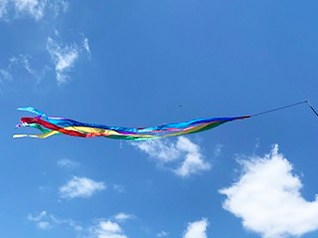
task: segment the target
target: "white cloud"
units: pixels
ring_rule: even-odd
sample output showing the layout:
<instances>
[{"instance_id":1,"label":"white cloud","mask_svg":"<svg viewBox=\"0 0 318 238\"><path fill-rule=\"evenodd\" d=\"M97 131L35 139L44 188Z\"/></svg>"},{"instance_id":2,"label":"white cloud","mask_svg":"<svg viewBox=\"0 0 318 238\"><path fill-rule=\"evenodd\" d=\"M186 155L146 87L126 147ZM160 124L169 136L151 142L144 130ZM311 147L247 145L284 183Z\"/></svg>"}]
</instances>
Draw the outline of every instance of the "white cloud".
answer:
<instances>
[{"instance_id":1,"label":"white cloud","mask_svg":"<svg viewBox=\"0 0 318 238\"><path fill-rule=\"evenodd\" d=\"M48 37L46 46L49 54L55 66L56 78L58 84L62 84L68 82L69 78L68 74L74 66L81 54L85 54L85 52L89 54L91 53L88 41L88 38L84 38L82 42L78 44L75 43L70 45L61 44L52 38ZM57 35L59 34L56 30L55 33Z\"/></svg>"},{"instance_id":2,"label":"white cloud","mask_svg":"<svg viewBox=\"0 0 318 238\"><path fill-rule=\"evenodd\" d=\"M68 227L72 227L76 232L81 231L84 229L82 227L72 220L70 219L61 219L56 217L56 216L49 214L45 211L42 211L36 215L29 214L27 218L29 221L34 222L39 229L43 230L47 230L59 225L65 225Z\"/></svg>"},{"instance_id":3,"label":"white cloud","mask_svg":"<svg viewBox=\"0 0 318 238\"><path fill-rule=\"evenodd\" d=\"M67 73L74 65L79 55L79 51L77 46L75 45L72 46L70 45L63 46L58 44L58 43L51 38L47 38L47 49L55 66L56 76L56 78L59 84L62 84L68 81L69 77L68 79Z\"/></svg>"},{"instance_id":4,"label":"white cloud","mask_svg":"<svg viewBox=\"0 0 318 238\"><path fill-rule=\"evenodd\" d=\"M186 177L203 171L210 170L211 166L208 162L204 161L200 149L199 145L192 142L188 139L184 137L178 137L176 143L172 143L167 140L149 140L151 141L132 143L132 144L139 149L147 154L161 164L166 165L171 165L177 163L177 167L172 169L175 174L182 177Z\"/></svg>"},{"instance_id":5,"label":"white cloud","mask_svg":"<svg viewBox=\"0 0 318 238\"><path fill-rule=\"evenodd\" d=\"M161 231L155 236L160 237L166 237L170 234L169 233L165 231Z\"/></svg>"},{"instance_id":6,"label":"white cloud","mask_svg":"<svg viewBox=\"0 0 318 238\"><path fill-rule=\"evenodd\" d=\"M50 228L50 223L45 221L39 221L41 222L37 222L39 223L37 224L40 229L45 230Z\"/></svg>"},{"instance_id":7,"label":"white cloud","mask_svg":"<svg viewBox=\"0 0 318 238\"><path fill-rule=\"evenodd\" d=\"M11 57L9 60L8 65L4 68L0 69L0 82L5 83L3 82L8 82L13 81L14 77L14 76L18 71L22 70L23 73L27 72L28 74L37 79L40 77L40 74L35 71L31 66L30 61L30 56L21 54L20 55Z\"/></svg>"},{"instance_id":8,"label":"white cloud","mask_svg":"<svg viewBox=\"0 0 318 238\"><path fill-rule=\"evenodd\" d=\"M45 14L52 12L56 17L61 11L64 12L68 9L68 2L63 0L6 0L0 0L0 19L3 19L7 20L11 18L18 18L28 16L32 18L37 21L38 21L44 18Z\"/></svg>"},{"instance_id":9,"label":"white cloud","mask_svg":"<svg viewBox=\"0 0 318 238\"><path fill-rule=\"evenodd\" d=\"M68 74L74 66L79 57L87 50L83 47L90 47L88 46L74 44L72 45L65 45L59 44L54 40L48 37L46 47L49 54L53 63L57 81L59 85L63 84L69 80ZM16 75L22 74L24 78L29 76L37 82L41 82L40 81L50 68L46 63L42 69L43 70L37 70L33 68L31 63L32 57L28 55L20 54L10 58L6 67L0 68L0 83L8 82L21 77L16 77Z\"/></svg>"},{"instance_id":10,"label":"white cloud","mask_svg":"<svg viewBox=\"0 0 318 238\"><path fill-rule=\"evenodd\" d=\"M91 53L89 44L88 39L89 38L84 38L83 41L83 47L86 51L86 52L90 54Z\"/></svg>"},{"instance_id":11,"label":"white cloud","mask_svg":"<svg viewBox=\"0 0 318 238\"><path fill-rule=\"evenodd\" d=\"M92 222L93 225L83 226L79 225L80 223L75 221L71 219L65 219L59 218L45 211L42 211L35 215L29 214L27 218L31 222L35 223L36 227L41 230L48 230L54 228L66 229L68 230L71 228L75 233L75 237L96 238L129 238L125 234L120 224L116 222L111 219L107 219L103 218L96 221ZM119 216L120 217L127 213L119 213L113 217Z\"/></svg>"},{"instance_id":12,"label":"white cloud","mask_svg":"<svg viewBox=\"0 0 318 238\"><path fill-rule=\"evenodd\" d=\"M8 0L0 0L0 19L4 17L5 16L7 12L7 8Z\"/></svg>"},{"instance_id":13,"label":"white cloud","mask_svg":"<svg viewBox=\"0 0 318 238\"><path fill-rule=\"evenodd\" d=\"M74 168L78 166L78 163L72 160L68 159L62 159L58 161L57 160L57 165L62 168Z\"/></svg>"},{"instance_id":14,"label":"white cloud","mask_svg":"<svg viewBox=\"0 0 318 238\"><path fill-rule=\"evenodd\" d=\"M68 230L71 229L74 231L76 237L95 238L128 238L124 231L122 227L124 221L134 218L134 216L123 212L118 213L110 218L105 218L95 219L90 225L84 226L80 225L82 222L75 221L71 219L65 219L59 218L45 211L43 211L34 215L30 214L27 217L29 221L34 222L37 228L41 230L58 229L56 228L62 229L63 228ZM206 232L208 225L207 219L203 218L202 219L188 224L188 225L182 236L184 238L207 238ZM160 238L169 236L169 233L165 231L161 231L155 235Z\"/></svg>"},{"instance_id":15,"label":"white cloud","mask_svg":"<svg viewBox=\"0 0 318 238\"><path fill-rule=\"evenodd\" d=\"M46 230L51 228L51 225L49 221L48 220L48 216L46 211L43 211L36 215L29 214L28 216L28 220L34 222L38 228L42 230Z\"/></svg>"},{"instance_id":16,"label":"white cloud","mask_svg":"<svg viewBox=\"0 0 318 238\"><path fill-rule=\"evenodd\" d=\"M86 198L91 197L95 192L100 191L106 189L106 185L102 182L97 182L91 179L84 177L78 177L74 176L73 178L64 185L59 188L59 191L62 198L78 198L76 197Z\"/></svg>"},{"instance_id":17,"label":"white cloud","mask_svg":"<svg viewBox=\"0 0 318 238\"><path fill-rule=\"evenodd\" d=\"M214 149L214 157L216 158L222 155L222 150L224 146L221 144L217 144Z\"/></svg>"},{"instance_id":18,"label":"white cloud","mask_svg":"<svg viewBox=\"0 0 318 238\"><path fill-rule=\"evenodd\" d=\"M228 197L223 204L224 209L228 210L236 216L242 219L243 225L246 229L256 232L267 238L274 238L292 236L300 236L308 232L313 231L318 229L318 202L317 198L313 201L308 201L302 197L300 191L302 184L298 176L292 174L292 165L282 154L278 153L278 147L276 144L271 153L264 156L263 158L259 157L253 157L249 160L242 161L243 172L238 181L234 183L231 187L220 190L220 192Z\"/></svg>"},{"instance_id":19,"label":"white cloud","mask_svg":"<svg viewBox=\"0 0 318 238\"><path fill-rule=\"evenodd\" d=\"M12 68L17 67L19 67L23 69L28 72L28 73L36 78L39 78L40 76L40 74L35 71L31 66L30 61L30 56L26 55L19 54L21 55L11 57L9 60L10 64L9 62L8 70L9 69L13 71L14 69Z\"/></svg>"},{"instance_id":20,"label":"white cloud","mask_svg":"<svg viewBox=\"0 0 318 238\"><path fill-rule=\"evenodd\" d=\"M90 228L90 234L89 238L127 238L126 234L125 236L122 229L118 223L110 221L111 220L102 220L98 222L98 224Z\"/></svg>"},{"instance_id":21,"label":"white cloud","mask_svg":"<svg viewBox=\"0 0 318 238\"><path fill-rule=\"evenodd\" d=\"M91 222L91 225L83 226L78 224L82 223L71 219L67 219L59 218L45 211L42 211L36 214L29 214L27 218L29 221L35 223L36 227L41 230L57 229L57 228L62 229L73 230L75 234L74 237L97 238L129 238L125 234L120 224L115 221L120 221L129 219L133 216L125 213L119 213L113 216L116 220L103 218L95 220L96 221Z\"/></svg>"},{"instance_id":22,"label":"white cloud","mask_svg":"<svg viewBox=\"0 0 318 238\"><path fill-rule=\"evenodd\" d=\"M25 13L31 15L34 19L39 20L43 17L47 1L33 0L14 0L15 9L17 12L18 13Z\"/></svg>"},{"instance_id":23,"label":"white cloud","mask_svg":"<svg viewBox=\"0 0 318 238\"><path fill-rule=\"evenodd\" d=\"M184 152L186 153L185 158L180 167L175 170L175 173L180 176L184 177L197 173L201 171L209 170L211 168L210 164L204 161L200 152L200 147L184 137L179 137L176 145L179 150Z\"/></svg>"},{"instance_id":24,"label":"white cloud","mask_svg":"<svg viewBox=\"0 0 318 238\"><path fill-rule=\"evenodd\" d=\"M203 218L202 220L196 221L192 223L189 223L187 228L183 236L183 238L207 238L206 232L208 224L208 223L207 219Z\"/></svg>"},{"instance_id":25,"label":"white cloud","mask_svg":"<svg viewBox=\"0 0 318 238\"><path fill-rule=\"evenodd\" d=\"M51 1L46 0L48 1L47 8L50 9L54 14L56 18L60 13L61 12L66 12L69 6L69 2L65 0L49 0Z\"/></svg>"},{"instance_id":26,"label":"white cloud","mask_svg":"<svg viewBox=\"0 0 318 238\"><path fill-rule=\"evenodd\" d=\"M167 140L148 140L150 141L140 142L136 142L132 144L142 151L146 153L153 158L157 159L159 162L166 163L176 160L180 157L181 152L177 149L175 144L171 143Z\"/></svg>"},{"instance_id":27,"label":"white cloud","mask_svg":"<svg viewBox=\"0 0 318 238\"><path fill-rule=\"evenodd\" d=\"M134 216L126 213L121 212L117 214L114 216L114 219L119 222L123 222L130 219L134 218Z\"/></svg>"},{"instance_id":28,"label":"white cloud","mask_svg":"<svg viewBox=\"0 0 318 238\"><path fill-rule=\"evenodd\" d=\"M41 211L38 215L34 215L30 214L28 216L28 220L33 221L40 221L47 216L47 212L45 211Z\"/></svg>"},{"instance_id":29,"label":"white cloud","mask_svg":"<svg viewBox=\"0 0 318 238\"><path fill-rule=\"evenodd\" d=\"M6 69L0 69L0 83L5 83L3 82L11 81L13 80L13 76L12 76L11 72Z\"/></svg>"},{"instance_id":30,"label":"white cloud","mask_svg":"<svg viewBox=\"0 0 318 238\"><path fill-rule=\"evenodd\" d=\"M125 186L120 184L113 184L113 189L119 193L124 193L125 191Z\"/></svg>"}]
</instances>

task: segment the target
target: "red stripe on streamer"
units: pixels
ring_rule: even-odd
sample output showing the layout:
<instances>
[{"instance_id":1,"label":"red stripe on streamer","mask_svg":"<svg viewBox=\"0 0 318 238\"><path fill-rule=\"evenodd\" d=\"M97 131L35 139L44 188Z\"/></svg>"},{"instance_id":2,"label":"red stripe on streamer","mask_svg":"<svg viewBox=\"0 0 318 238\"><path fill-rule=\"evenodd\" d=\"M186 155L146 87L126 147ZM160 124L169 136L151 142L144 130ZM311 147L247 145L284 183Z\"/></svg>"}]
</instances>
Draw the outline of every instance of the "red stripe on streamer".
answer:
<instances>
[{"instance_id":1,"label":"red stripe on streamer","mask_svg":"<svg viewBox=\"0 0 318 238\"><path fill-rule=\"evenodd\" d=\"M81 137L92 137L91 135L75 131L71 130L68 130L53 124L43 120L39 118L23 117L21 119L22 124L23 123L29 123L27 124L35 123L52 130L54 130L67 135Z\"/></svg>"}]
</instances>

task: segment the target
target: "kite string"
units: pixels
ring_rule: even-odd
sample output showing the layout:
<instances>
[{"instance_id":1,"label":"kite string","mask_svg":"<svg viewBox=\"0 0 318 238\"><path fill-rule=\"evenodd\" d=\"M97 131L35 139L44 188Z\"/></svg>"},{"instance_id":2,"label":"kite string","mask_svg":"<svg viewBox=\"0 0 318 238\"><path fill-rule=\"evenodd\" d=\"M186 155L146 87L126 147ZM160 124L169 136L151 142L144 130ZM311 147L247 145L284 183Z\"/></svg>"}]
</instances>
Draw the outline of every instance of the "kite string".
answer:
<instances>
[{"instance_id":1,"label":"kite string","mask_svg":"<svg viewBox=\"0 0 318 238\"><path fill-rule=\"evenodd\" d=\"M307 100L306 102L307 104L316 115L318 118L318 113L311 105Z\"/></svg>"},{"instance_id":2,"label":"kite string","mask_svg":"<svg viewBox=\"0 0 318 238\"><path fill-rule=\"evenodd\" d=\"M311 106L307 100L305 101L303 101L288 105L280 107L265 111L251 115L251 117L259 116L262 115L270 113L281 110L285 109L299 105L303 104L307 104L311 109L317 116L318 118L318 114L316 110Z\"/></svg>"}]
</instances>

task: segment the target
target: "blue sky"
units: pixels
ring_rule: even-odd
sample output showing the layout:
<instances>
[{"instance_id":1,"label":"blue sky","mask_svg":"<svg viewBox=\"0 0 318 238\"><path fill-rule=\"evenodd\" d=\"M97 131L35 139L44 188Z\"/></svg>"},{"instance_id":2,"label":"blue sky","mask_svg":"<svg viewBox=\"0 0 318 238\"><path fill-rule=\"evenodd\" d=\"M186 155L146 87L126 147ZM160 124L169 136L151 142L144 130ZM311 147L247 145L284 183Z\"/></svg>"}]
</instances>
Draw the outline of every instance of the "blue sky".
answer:
<instances>
[{"instance_id":1,"label":"blue sky","mask_svg":"<svg viewBox=\"0 0 318 238\"><path fill-rule=\"evenodd\" d=\"M314 237L318 235L317 164L317 118L305 104L282 111L224 125L213 130L189 136L138 143L133 143L103 138L85 139L63 136L56 136L45 140L29 139L11 139L14 133L34 132L30 129L14 129L20 117L27 115L15 109L24 106L32 106L52 116L61 116L85 122L135 127L182 121L204 117L235 116L255 113L308 99L314 107L318 107L317 90L318 37L317 20L318 3L314 1L188 1L143 1L0 0L0 104L2 112L0 146L1 150L0 183L0 236L10 238L64 237L75 238L151 238L160 237L183 238L244 237L249 238Z\"/></svg>"}]
</instances>

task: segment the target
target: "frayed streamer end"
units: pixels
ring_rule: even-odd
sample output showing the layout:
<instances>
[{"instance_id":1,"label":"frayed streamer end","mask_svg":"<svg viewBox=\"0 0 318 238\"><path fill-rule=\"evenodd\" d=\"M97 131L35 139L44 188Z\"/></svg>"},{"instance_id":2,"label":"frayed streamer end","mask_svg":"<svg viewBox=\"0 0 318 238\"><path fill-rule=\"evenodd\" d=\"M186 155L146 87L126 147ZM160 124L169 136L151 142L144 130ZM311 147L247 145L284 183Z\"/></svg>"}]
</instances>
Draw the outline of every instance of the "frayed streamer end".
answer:
<instances>
[{"instance_id":1,"label":"frayed streamer end","mask_svg":"<svg viewBox=\"0 0 318 238\"><path fill-rule=\"evenodd\" d=\"M40 138L36 135L32 135L22 134L17 134L13 135L14 140L15 139L20 138L30 137L31 138Z\"/></svg>"}]
</instances>

